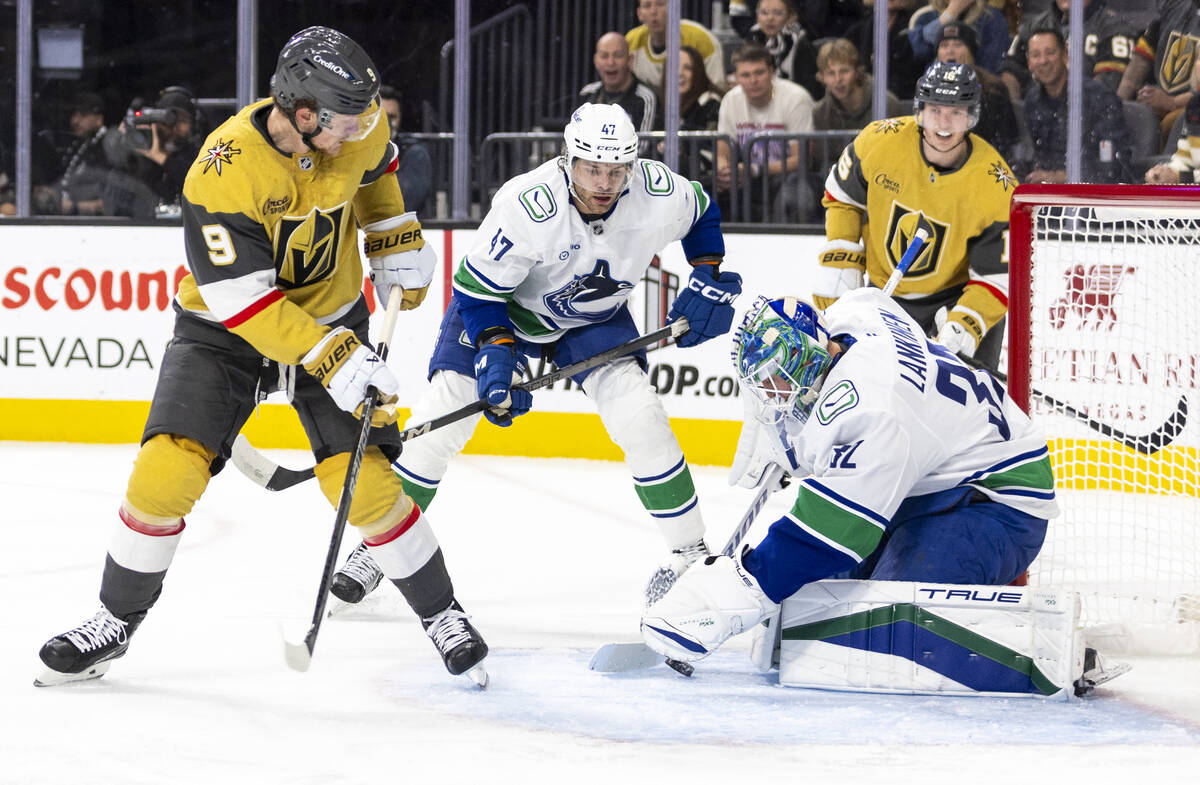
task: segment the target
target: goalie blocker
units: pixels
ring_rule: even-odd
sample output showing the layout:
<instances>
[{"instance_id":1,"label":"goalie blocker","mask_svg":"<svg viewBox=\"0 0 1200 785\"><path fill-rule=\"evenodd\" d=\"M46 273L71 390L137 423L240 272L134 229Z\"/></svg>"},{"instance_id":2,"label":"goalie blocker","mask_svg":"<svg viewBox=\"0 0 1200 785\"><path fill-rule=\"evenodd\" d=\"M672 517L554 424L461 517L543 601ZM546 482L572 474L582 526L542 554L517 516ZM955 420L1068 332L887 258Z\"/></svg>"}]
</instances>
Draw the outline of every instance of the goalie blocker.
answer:
<instances>
[{"instance_id":1,"label":"goalie blocker","mask_svg":"<svg viewBox=\"0 0 1200 785\"><path fill-rule=\"evenodd\" d=\"M1078 624L1079 602L1076 593L1023 587L847 580L825 580L808 584L782 602L779 612L758 626L751 656L763 671L777 663L781 685L862 692L935 695L1032 697L1065 700L1125 671L1122 665L1099 674L1093 661L1085 675L1085 646Z\"/></svg>"}]
</instances>

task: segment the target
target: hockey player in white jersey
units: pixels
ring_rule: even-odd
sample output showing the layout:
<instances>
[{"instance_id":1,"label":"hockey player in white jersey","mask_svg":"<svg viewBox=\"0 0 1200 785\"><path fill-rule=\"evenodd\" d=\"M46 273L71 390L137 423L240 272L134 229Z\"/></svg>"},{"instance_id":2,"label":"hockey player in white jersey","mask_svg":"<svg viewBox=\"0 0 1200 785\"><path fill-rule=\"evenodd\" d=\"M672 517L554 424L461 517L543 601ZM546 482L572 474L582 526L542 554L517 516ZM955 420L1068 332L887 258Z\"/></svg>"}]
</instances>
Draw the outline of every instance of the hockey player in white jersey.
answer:
<instances>
[{"instance_id":1,"label":"hockey player in white jersey","mask_svg":"<svg viewBox=\"0 0 1200 785\"><path fill-rule=\"evenodd\" d=\"M718 269L725 255L718 208L701 186L675 173L658 161L637 159L638 138L628 115L618 105L580 105L564 130L564 155L504 184L453 278L454 295L442 323L429 368L431 385L412 409L413 422L428 420L482 398L492 405L485 417L502 428L531 408L531 393L511 387L523 377L527 355L549 356L560 368L621 344L639 335L626 301L658 251L679 240L694 271L672 306L668 319L686 317L691 328L676 341L683 348L727 333L733 322L733 300L741 291L740 275ZM655 600L693 561L708 554L701 515L689 468L647 374L644 351L571 377L595 403L608 434L623 451L640 500L660 530L671 552L647 585L647 601ZM452 457L464 447L479 421L477 415L408 442L394 466L406 490L422 509L431 501ZM331 591L346 602L358 602L381 579L367 548L359 547L335 576ZM422 558L423 543L413 540L414 559Z\"/></svg>"},{"instance_id":2,"label":"hockey player in white jersey","mask_svg":"<svg viewBox=\"0 0 1200 785\"><path fill-rule=\"evenodd\" d=\"M987 372L971 370L945 348L931 341L902 308L879 290L864 288L846 293L822 315L797 298L761 299L748 313L734 340L734 360L744 389L756 402L759 416L744 425L733 472L740 484L754 485L766 466L776 462L797 479L795 503L757 546L733 557L713 556L694 566L643 616L642 631L647 645L668 657L688 661L705 657L734 634L749 630L775 614L781 602L810 582L833 577L894 581L1005 585L1022 575L1042 547L1048 520L1058 513L1046 438Z\"/></svg>"}]
</instances>

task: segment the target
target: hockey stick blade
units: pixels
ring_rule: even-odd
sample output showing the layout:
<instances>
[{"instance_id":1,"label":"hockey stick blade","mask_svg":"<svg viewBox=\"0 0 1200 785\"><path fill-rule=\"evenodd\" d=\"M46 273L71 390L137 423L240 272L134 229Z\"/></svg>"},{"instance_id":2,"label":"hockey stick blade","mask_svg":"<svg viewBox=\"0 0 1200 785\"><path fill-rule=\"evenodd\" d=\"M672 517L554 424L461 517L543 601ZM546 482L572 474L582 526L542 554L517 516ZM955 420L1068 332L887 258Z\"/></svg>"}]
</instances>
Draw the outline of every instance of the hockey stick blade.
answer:
<instances>
[{"instance_id":1,"label":"hockey stick blade","mask_svg":"<svg viewBox=\"0 0 1200 785\"><path fill-rule=\"evenodd\" d=\"M551 385L559 381L665 340L676 339L690 329L686 318L679 318L664 327L572 364L521 383L515 386L531 392ZM239 434L233 445L231 461L240 472L253 482L271 491L280 491L315 477L313 468L297 470L279 466L252 446L245 437ZM399 439L402 443L484 411L486 404L482 401L475 401L456 410L423 423L402 430Z\"/></svg>"},{"instance_id":2,"label":"hockey stick blade","mask_svg":"<svg viewBox=\"0 0 1200 785\"><path fill-rule=\"evenodd\" d=\"M1105 436L1131 449L1148 456L1153 455L1173 442L1186 426L1188 414L1188 405L1186 394L1181 396L1172 415L1151 433L1139 436L1132 435L1092 418L1069 404L1034 388L1030 387L1028 392L1051 408L1064 414ZM970 367L980 370L987 370L991 375L1002 383L1007 384L1007 375L1000 371L982 368L976 359L959 354L958 358Z\"/></svg>"}]
</instances>

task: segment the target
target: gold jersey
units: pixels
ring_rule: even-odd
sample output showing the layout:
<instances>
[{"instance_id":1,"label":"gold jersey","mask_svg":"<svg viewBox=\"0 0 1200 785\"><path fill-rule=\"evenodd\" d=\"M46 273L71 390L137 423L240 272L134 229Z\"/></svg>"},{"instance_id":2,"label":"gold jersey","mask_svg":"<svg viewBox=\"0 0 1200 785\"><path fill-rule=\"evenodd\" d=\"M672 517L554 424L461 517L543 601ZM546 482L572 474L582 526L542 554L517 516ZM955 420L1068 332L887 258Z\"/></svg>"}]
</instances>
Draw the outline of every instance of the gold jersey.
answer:
<instances>
[{"instance_id":1,"label":"gold jersey","mask_svg":"<svg viewBox=\"0 0 1200 785\"><path fill-rule=\"evenodd\" d=\"M363 276L357 226L403 214L404 204L396 178L397 149L389 139L387 122L379 122L364 140L344 143L334 157L315 151L288 155L273 144L265 126L273 103L268 99L248 106L214 130L206 140L184 183L182 210L189 275L182 280L176 300L182 308L204 319L221 324L268 358L294 365L329 331L328 325L347 313L361 295Z\"/></svg>"},{"instance_id":2,"label":"gold jersey","mask_svg":"<svg viewBox=\"0 0 1200 785\"><path fill-rule=\"evenodd\" d=\"M921 130L912 116L881 120L868 125L843 152L825 182L826 232L828 239L863 244L866 258L866 273L872 286L882 288L902 257L922 215L935 230L893 295L919 311L921 303L942 301L952 308L951 319L978 320L985 331L1001 320L1007 311L1008 283L1007 238L1010 200L1017 181L1001 155L981 137L969 133L970 154L960 168L945 172L927 162L921 151Z\"/></svg>"}]
</instances>

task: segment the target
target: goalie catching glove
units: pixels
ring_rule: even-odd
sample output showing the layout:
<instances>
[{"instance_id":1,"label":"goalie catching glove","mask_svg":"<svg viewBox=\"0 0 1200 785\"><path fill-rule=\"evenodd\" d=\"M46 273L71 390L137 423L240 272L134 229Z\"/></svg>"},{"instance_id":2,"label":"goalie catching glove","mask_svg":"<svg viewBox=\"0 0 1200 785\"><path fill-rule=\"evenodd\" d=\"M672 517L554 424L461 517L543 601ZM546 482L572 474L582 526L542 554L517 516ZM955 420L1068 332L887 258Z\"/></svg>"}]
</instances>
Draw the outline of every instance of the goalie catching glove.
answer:
<instances>
[{"instance_id":1,"label":"goalie catching glove","mask_svg":"<svg viewBox=\"0 0 1200 785\"><path fill-rule=\"evenodd\" d=\"M818 255L819 266L812 285L814 306L824 311L845 293L863 286L866 263L865 249L861 244L840 240L832 240L822 247Z\"/></svg>"},{"instance_id":2,"label":"goalie catching glove","mask_svg":"<svg viewBox=\"0 0 1200 785\"><path fill-rule=\"evenodd\" d=\"M370 267L370 278L380 303L386 307L390 289L394 284L404 290L401 310L414 309L424 300L438 260L436 253L426 244L415 212L407 212L399 216L365 225L364 251L368 258Z\"/></svg>"},{"instance_id":3,"label":"goalie catching glove","mask_svg":"<svg viewBox=\"0 0 1200 785\"><path fill-rule=\"evenodd\" d=\"M379 427L393 423L397 420L398 381L380 357L368 347L363 345L352 331L344 327L338 327L330 332L302 358L301 363L306 371L326 387L333 400L340 408L361 418L362 409L368 388L373 386L379 393L379 405L372 413L372 427Z\"/></svg>"},{"instance_id":4,"label":"goalie catching glove","mask_svg":"<svg viewBox=\"0 0 1200 785\"><path fill-rule=\"evenodd\" d=\"M475 356L474 367L479 398L490 405L483 413L492 424L504 427L511 425L513 418L529 411L532 404L532 395L529 391L513 387L522 380L526 368L524 359L516 350L515 337L506 328L492 328L483 332L479 338L479 348Z\"/></svg>"},{"instance_id":5,"label":"goalie catching glove","mask_svg":"<svg viewBox=\"0 0 1200 785\"><path fill-rule=\"evenodd\" d=\"M668 315L669 322L686 316L690 330L677 338L676 343L679 347L690 347L726 333L730 330L734 314L733 302L742 290L742 278L735 272L717 272L715 264L701 263L695 265L686 288L678 294L672 305Z\"/></svg>"}]
</instances>

